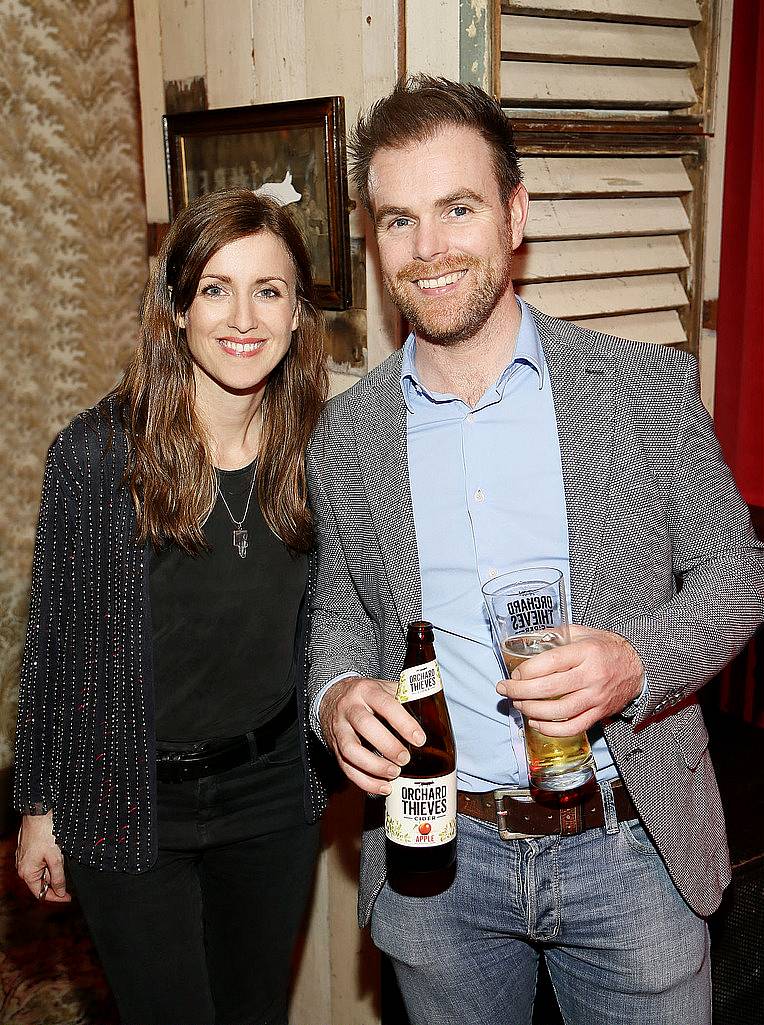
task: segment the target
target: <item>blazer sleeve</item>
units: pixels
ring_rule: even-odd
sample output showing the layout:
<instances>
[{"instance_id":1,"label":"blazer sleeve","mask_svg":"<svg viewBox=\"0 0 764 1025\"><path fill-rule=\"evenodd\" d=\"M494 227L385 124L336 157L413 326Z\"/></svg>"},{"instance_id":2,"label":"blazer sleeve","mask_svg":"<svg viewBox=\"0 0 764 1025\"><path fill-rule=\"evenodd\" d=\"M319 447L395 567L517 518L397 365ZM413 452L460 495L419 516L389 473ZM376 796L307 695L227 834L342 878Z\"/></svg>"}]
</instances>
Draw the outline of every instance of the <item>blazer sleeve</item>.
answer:
<instances>
[{"instance_id":1,"label":"blazer sleeve","mask_svg":"<svg viewBox=\"0 0 764 1025\"><path fill-rule=\"evenodd\" d=\"M667 514L673 552L673 571L676 587L674 598L652 613L630 619L616 628L635 647L645 667L648 692L634 719L637 725L685 701L733 658L764 619L764 546L758 541L752 527L748 509L723 458L711 420L698 395L696 365L692 360L686 370L672 478L667 504Z\"/></svg>"},{"instance_id":2,"label":"blazer sleeve","mask_svg":"<svg viewBox=\"0 0 764 1025\"><path fill-rule=\"evenodd\" d=\"M317 544L317 582L313 600L310 645L309 699L312 704L328 682L345 673L371 678L380 678L381 666L377 628L362 602L349 568L329 492L322 475L341 472L325 455L320 445L314 443L307 459L307 473L311 506L314 514Z\"/></svg>"},{"instance_id":3,"label":"blazer sleeve","mask_svg":"<svg viewBox=\"0 0 764 1025\"><path fill-rule=\"evenodd\" d=\"M47 456L33 558L29 618L20 674L14 785L14 806L23 814L44 814L54 806L56 769L54 717L63 713L60 707L60 690L66 629L70 619L70 594L66 578L71 571L67 540L74 536L74 524L66 487L58 471L55 442Z\"/></svg>"}]
</instances>

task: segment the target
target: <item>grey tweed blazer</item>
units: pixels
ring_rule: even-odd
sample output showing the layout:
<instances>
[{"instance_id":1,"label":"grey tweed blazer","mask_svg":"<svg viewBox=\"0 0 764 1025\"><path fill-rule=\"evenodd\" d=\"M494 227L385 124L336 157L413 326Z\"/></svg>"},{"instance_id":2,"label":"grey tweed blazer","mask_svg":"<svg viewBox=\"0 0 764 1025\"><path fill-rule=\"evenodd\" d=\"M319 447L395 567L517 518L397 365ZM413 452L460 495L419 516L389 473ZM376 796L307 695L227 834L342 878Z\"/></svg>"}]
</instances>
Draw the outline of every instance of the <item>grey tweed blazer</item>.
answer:
<instances>
[{"instance_id":1,"label":"grey tweed blazer","mask_svg":"<svg viewBox=\"0 0 764 1025\"><path fill-rule=\"evenodd\" d=\"M614 760L647 829L687 904L702 916L714 911L729 880L729 862L719 793L707 750L708 738L696 693L741 647L764 617L764 553L752 530L747 509L722 458L711 421L698 397L696 360L672 348L625 341L583 329L532 310L549 368L556 410L570 541L571 598L574 622L619 632L633 644L645 665L649 692L632 721L618 716L603 729ZM396 353L352 389L330 401L317 428L308 458L311 498L318 519L319 565L313 612L310 689L313 696L326 682L346 671L372 678L397 679L403 662L406 624L421 617L421 585L406 454L406 413L400 386L401 352ZM365 828L362 846L358 920L365 925L385 877L384 840L381 825Z\"/></svg>"}]
</instances>

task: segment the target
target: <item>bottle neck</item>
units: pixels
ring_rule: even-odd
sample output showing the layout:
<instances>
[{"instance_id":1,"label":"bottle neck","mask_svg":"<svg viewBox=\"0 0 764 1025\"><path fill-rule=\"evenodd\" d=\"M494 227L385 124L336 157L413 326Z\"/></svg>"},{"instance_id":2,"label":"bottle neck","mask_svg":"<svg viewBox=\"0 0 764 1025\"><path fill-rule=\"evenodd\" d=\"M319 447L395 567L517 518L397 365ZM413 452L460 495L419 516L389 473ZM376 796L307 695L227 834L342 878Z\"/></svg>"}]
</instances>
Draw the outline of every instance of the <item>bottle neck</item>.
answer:
<instances>
[{"instance_id":1,"label":"bottle neck","mask_svg":"<svg viewBox=\"0 0 764 1025\"><path fill-rule=\"evenodd\" d=\"M433 643L419 642L415 644L408 644L403 668L406 669L436 661L436 657Z\"/></svg>"}]
</instances>

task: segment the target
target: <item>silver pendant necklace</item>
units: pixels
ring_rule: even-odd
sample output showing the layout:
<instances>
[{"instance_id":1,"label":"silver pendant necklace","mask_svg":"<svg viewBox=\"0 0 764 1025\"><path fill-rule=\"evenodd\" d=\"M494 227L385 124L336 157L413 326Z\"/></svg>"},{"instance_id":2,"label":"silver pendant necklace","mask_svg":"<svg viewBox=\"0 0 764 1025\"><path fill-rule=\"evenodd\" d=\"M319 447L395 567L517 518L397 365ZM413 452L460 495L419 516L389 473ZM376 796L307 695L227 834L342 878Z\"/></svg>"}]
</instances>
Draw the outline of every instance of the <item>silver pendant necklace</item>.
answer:
<instances>
[{"instance_id":1,"label":"silver pendant necklace","mask_svg":"<svg viewBox=\"0 0 764 1025\"><path fill-rule=\"evenodd\" d=\"M252 478L244 512L240 520L237 520L232 513L220 486L220 481L219 476L216 472L216 486L217 492L223 503L234 526L232 533L232 541L233 545L237 550L239 555L242 559L246 558L248 543L248 530L243 527L243 523L245 522L254 488L256 476L256 466Z\"/></svg>"}]
</instances>

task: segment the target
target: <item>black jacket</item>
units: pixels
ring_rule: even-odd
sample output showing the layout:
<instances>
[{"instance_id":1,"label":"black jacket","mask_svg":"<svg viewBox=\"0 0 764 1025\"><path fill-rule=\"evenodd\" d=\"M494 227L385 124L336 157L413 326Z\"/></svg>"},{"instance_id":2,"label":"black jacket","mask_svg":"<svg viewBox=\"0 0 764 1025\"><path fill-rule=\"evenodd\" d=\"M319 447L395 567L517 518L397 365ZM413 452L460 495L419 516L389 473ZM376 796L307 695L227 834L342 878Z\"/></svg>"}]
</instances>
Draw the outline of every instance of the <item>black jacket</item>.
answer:
<instances>
[{"instance_id":1,"label":"black jacket","mask_svg":"<svg viewBox=\"0 0 764 1025\"><path fill-rule=\"evenodd\" d=\"M79 862L104 869L139 872L151 867L157 855L155 748L151 617L148 571L150 546L135 543L136 521L131 495L122 482L126 463L126 438L115 400L111 399L79 415L56 439L48 452L33 563L29 623L21 670L13 802L20 812L42 814L52 808L54 831L59 848ZM308 729L305 695L308 619L316 566L311 558L307 590L298 629L300 675L297 685L301 748L306 771L305 806L308 821L317 819L326 804L326 790L316 768L321 756Z\"/></svg>"}]
</instances>

